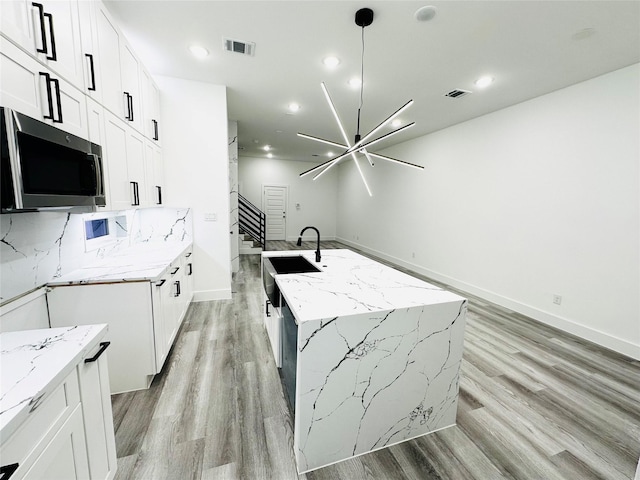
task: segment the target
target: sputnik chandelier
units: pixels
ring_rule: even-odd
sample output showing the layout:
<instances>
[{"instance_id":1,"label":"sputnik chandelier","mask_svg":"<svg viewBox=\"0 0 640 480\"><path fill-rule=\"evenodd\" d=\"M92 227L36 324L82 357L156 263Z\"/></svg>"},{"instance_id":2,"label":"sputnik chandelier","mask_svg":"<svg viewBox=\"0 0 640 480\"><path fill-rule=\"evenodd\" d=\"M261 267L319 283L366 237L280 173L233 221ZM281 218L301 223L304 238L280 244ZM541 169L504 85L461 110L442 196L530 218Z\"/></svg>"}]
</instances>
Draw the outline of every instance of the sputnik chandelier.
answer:
<instances>
[{"instance_id":1,"label":"sputnik chandelier","mask_svg":"<svg viewBox=\"0 0 640 480\"><path fill-rule=\"evenodd\" d=\"M364 28L373 22L373 11L368 8L362 8L355 13L355 24L362 28L362 46L360 92L360 103L357 114L357 127L353 145L351 144L347 135L325 84L321 83L322 90L344 140L345 144L298 132L298 136L344 149L343 153L300 174L301 177L318 172L312 179L315 180L325 173L344 158L351 156L368 193L372 197L372 193L361 168L356 154L363 154L372 168L374 165L373 158L379 159L422 170L424 167L383 155L369 151L368 147L412 127L416 122L408 124L374 139L372 139L377 132L392 121L414 103L411 99L363 137L360 134L360 114L363 103L364 43Z\"/></svg>"}]
</instances>

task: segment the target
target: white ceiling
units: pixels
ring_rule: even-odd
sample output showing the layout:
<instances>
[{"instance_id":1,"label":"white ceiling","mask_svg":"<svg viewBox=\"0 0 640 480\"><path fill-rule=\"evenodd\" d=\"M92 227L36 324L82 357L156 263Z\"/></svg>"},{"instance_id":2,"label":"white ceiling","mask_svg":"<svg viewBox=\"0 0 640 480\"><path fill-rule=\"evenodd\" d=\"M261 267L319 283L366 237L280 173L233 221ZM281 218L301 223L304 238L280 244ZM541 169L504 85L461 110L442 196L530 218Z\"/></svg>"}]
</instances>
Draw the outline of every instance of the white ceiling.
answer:
<instances>
[{"instance_id":1,"label":"white ceiling","mask_svg":"<svg viewBox=\"0 0 640 480\"><path fill-rule=\"evenodd\" d=\"M415 120L416 126L378 145L376 149L432 132L640 61L640 1L291 1L141 1L113 0L105 2L146 66L154 73L227 86L229 119L238 120L240 155L265 157L264 144L272 145L275 158L311 161L325 160L329 146L297 137L297 131L341 142L342 138L319 85L324 80L350 137L355 134L359 92L346 84L349 78L360 75L361 28L354 24L354 14L362 6L374 9L374 23L365 29L364 89L361 134L369 131L411 98L416 102L401 117L407 123ZM254 58L222 50L223 37L256 43ZM425 4L437 7L437 16L429 22L415 21L414 12ZM196 60L187 50L191 43L200 43L211 52L205 60ZM476 88L473 81L486 73L496 78L493 84L482 91ZM321 62L326 55L335 55L342 60L337 68L329 71ZM442 95L453 89L471 90L473 94L453 100ZM303 108L296 114L286 113L289 102L298 102ZM588 28L593 35L581 35Z\"/></svg>"}]
</instances>

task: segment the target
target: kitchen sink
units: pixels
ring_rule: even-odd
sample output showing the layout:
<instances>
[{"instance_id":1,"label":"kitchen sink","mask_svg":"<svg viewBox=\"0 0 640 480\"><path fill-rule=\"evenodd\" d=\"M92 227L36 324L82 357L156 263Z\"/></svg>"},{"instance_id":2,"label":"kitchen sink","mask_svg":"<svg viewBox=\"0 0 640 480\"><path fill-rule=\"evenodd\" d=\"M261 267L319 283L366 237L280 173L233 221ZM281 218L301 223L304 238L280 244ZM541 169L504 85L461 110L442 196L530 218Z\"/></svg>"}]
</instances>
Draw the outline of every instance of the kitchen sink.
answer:
<instances>
[{"instance_id":1,"label":"kitchen sink","mask_svg":"<svg viewBox=\"0 0 640 480\"><path fill-rule=\"evenodd\" d=\"M304 273L319 272L320 270L302 256L297 255L295 256L268 257L268 259L277 274L285 274Z\"/></svg>"}]
</instances>

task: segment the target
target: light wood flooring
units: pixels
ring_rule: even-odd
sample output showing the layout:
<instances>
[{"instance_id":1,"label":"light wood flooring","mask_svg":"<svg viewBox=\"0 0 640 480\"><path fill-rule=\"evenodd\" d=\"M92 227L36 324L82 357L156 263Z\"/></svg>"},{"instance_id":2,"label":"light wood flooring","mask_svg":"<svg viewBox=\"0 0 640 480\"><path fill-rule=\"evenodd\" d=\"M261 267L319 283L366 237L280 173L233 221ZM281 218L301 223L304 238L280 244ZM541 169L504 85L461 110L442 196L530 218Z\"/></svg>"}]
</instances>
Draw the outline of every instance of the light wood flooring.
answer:
<instances>
[{"instance_id":1,"label":"light wood flooring","mask_svg":"<svg viewBox=\"0 0 640 480\"><path fill-rule=\"evenodd\" d=\"M526 317L462 292L470 301L464 347L457 426L439 432L298 476L293 455L292 422L262 322L262 301L258 255L242 255L240 272L234 278L232 300L192 304L164 368L148 390L112 396L118 460L117 479L208 479L286 480L300 478L315 479L517 479L547 480L632 479L640 452L640 363L541 324ZM269 242L268 249L296 249L293 243ZM345 248L337 242L323 242L322 248ZM302 248L315 250L315 243L305 241Z\"/></svg>"}]
</instances>

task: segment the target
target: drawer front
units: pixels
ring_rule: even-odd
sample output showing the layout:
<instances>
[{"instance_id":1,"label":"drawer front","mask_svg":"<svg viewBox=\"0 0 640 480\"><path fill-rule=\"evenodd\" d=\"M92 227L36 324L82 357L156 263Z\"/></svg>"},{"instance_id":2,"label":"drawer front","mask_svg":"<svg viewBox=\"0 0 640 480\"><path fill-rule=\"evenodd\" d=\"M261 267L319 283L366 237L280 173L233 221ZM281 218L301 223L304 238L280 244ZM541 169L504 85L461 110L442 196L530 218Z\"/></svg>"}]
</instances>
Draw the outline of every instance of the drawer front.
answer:
<instances>
[{"instance_id":1,"label":"drawer front","mask_svg":"<svg viewBox=\"0 0 640 480\"><path fill-rule=\"evenodd\" d=\"M20 472L25 472L32 464L55 435L57 431L66 421L80 402L79 388L76 369L74 368L67 378L53 392L47 393L35 403L35 407L18 430L0 446L0 457L3 466L18 463L19 467L15 478L21 478Z\"/></svg>"}]
</instances>

